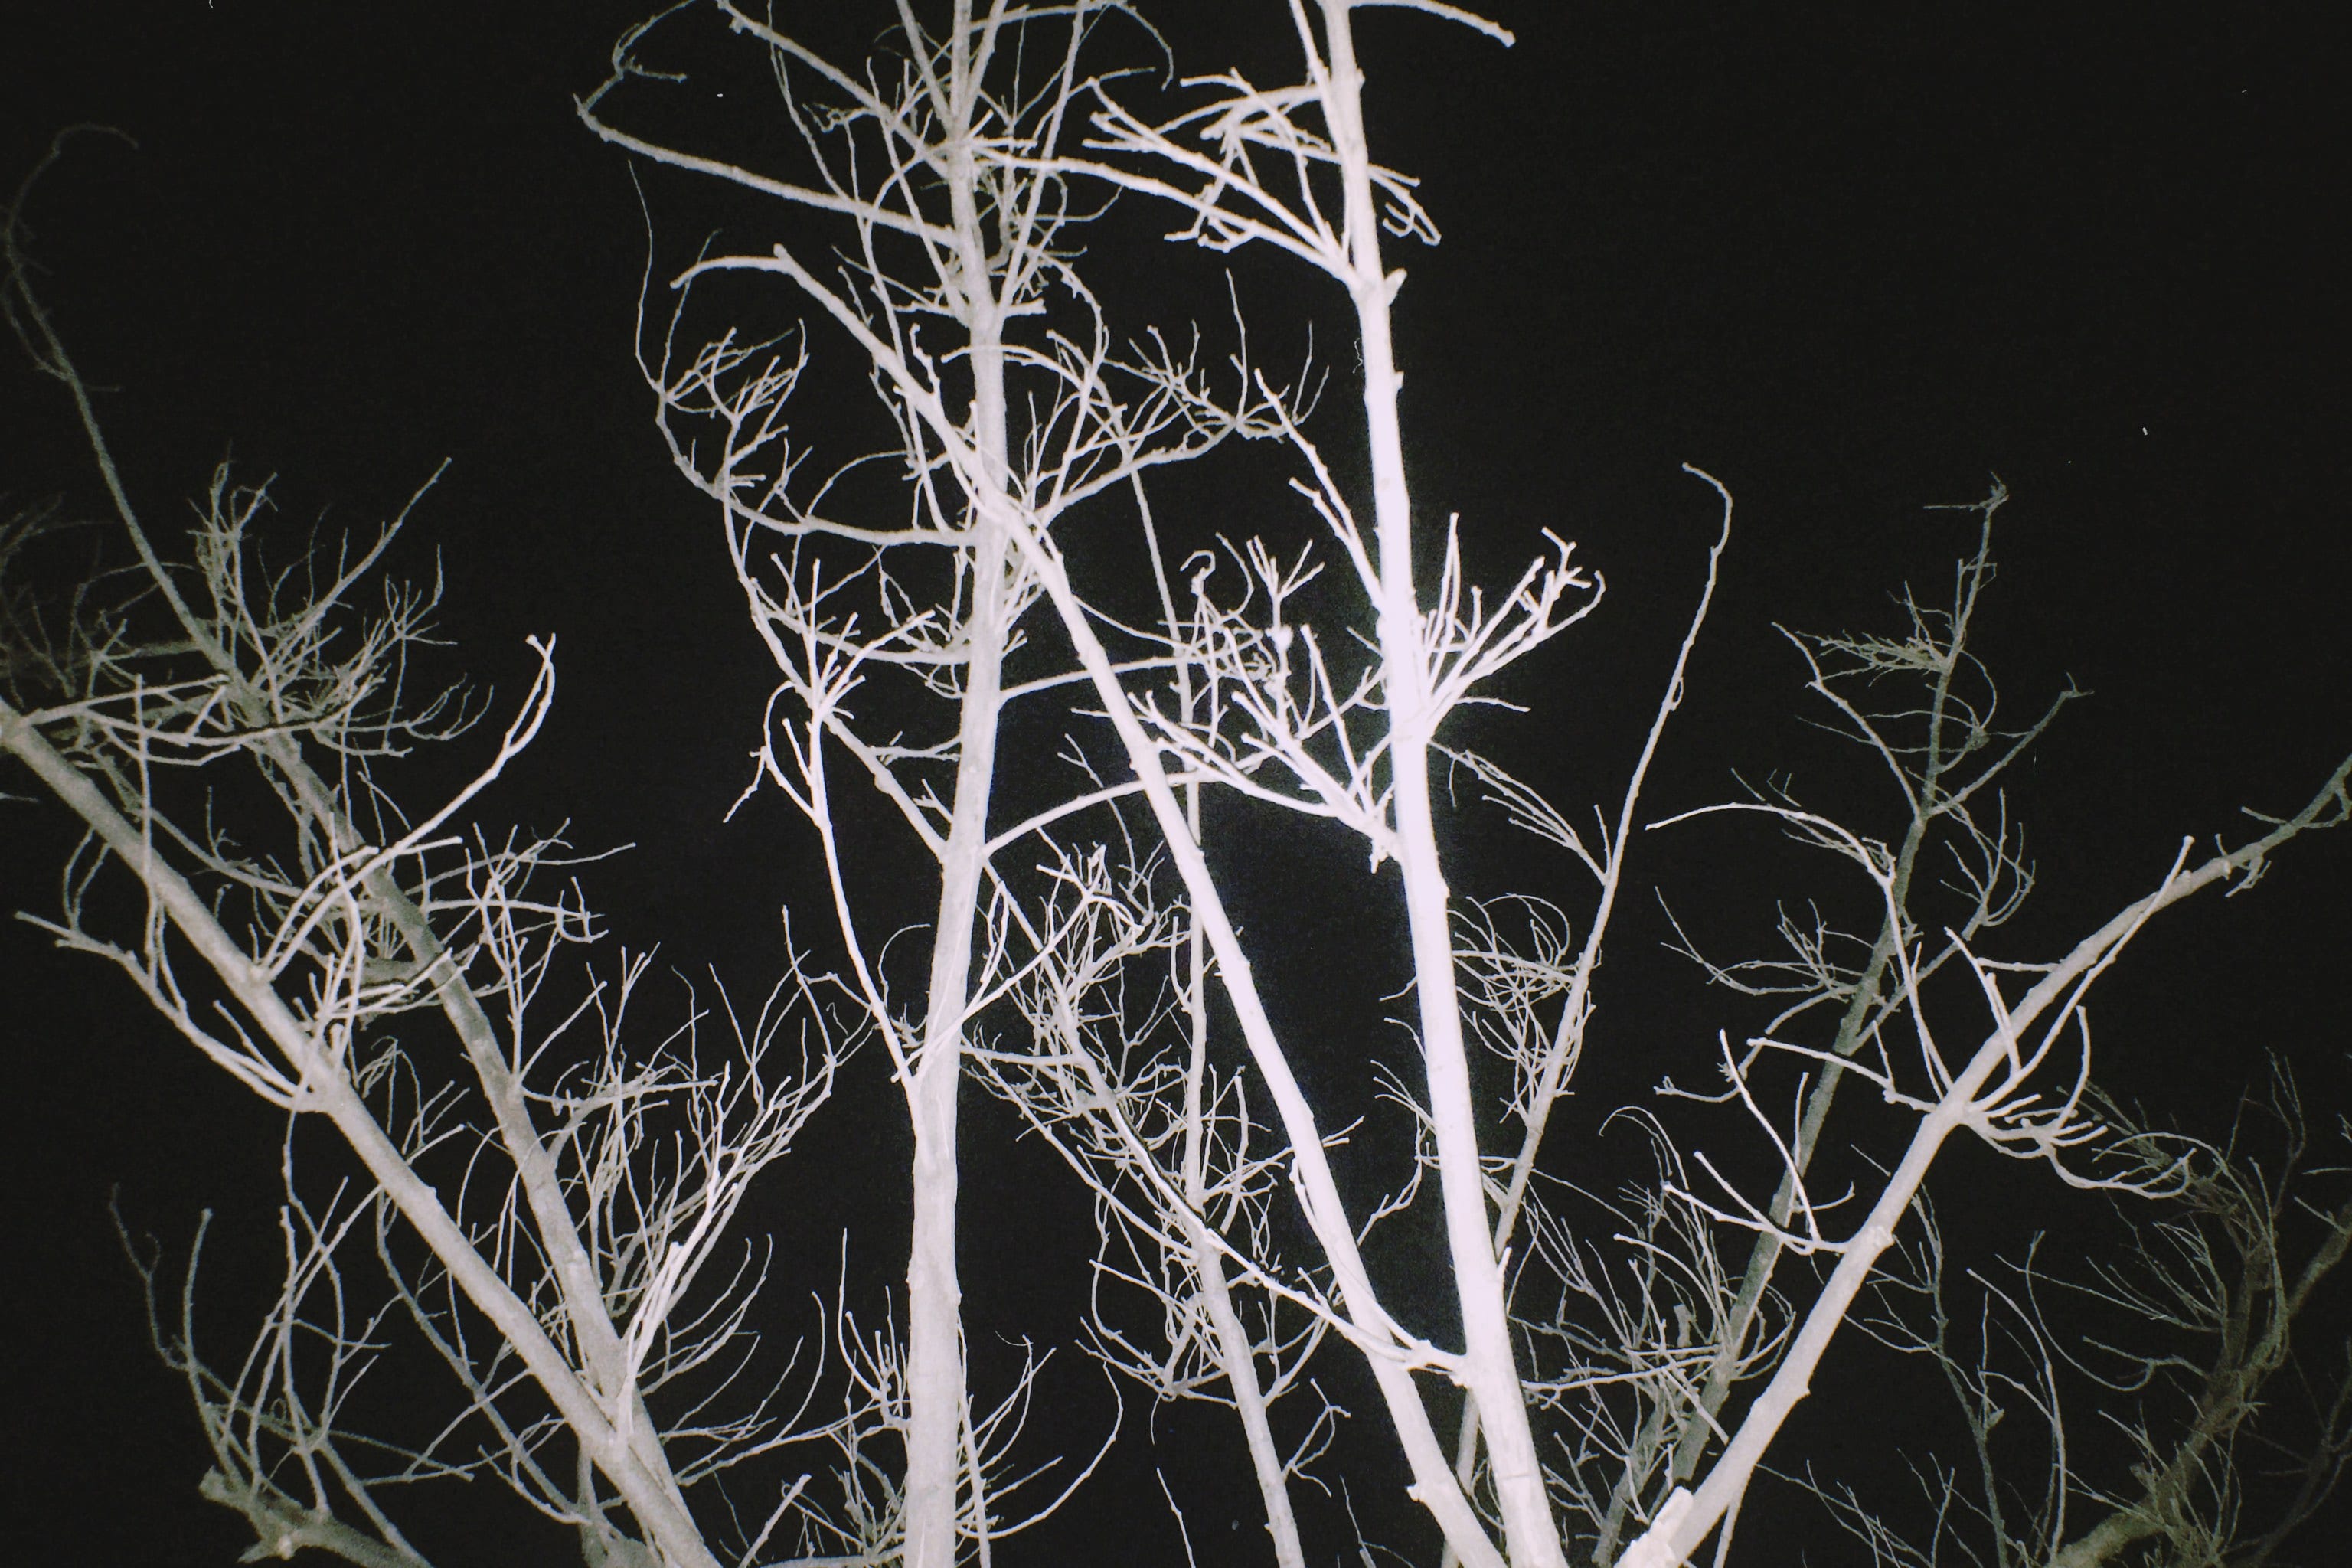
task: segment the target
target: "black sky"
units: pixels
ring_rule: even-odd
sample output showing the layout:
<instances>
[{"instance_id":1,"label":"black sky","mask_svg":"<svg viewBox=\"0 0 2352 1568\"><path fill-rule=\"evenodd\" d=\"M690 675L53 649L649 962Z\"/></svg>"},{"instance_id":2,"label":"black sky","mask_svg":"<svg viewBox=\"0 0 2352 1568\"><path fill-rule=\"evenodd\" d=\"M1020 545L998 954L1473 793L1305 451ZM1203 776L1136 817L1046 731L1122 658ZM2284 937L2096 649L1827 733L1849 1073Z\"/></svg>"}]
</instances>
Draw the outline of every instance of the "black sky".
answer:
<instances>
[{"instance_id":1,"label":"black sky","mask_svg":"<svg viewBox=\"0 0 2352 1568\"><path fill-rule=\"evenodd\" d=\"M1549 525L1612 580L1610 638L1540 668L1513 695L1587 713L1608 734L1651 700L1713 521L1684 461L1720 476L1741 503L1724 597L1662 787L1692 805L1783 743L1800 681L1770 626L1882 622L1889 588L1939 584L1958 536L1917 510L2010 485L1993 633L2028 694L2074 678L2095 693L2049 742L2032 798L2054 934L2140 890L2183 836L2229 828L2238 807L2297 805L2352 742L2344 179L2346 52L2328 6L1750 6L1496 0L1512 51L1400 11L1364 16L1376 148L1418 176L1444 245L1405 256L1399 347L1418 493L1509 558ZM0 178L12 184L59 126L97 121L138 142L85 142L51 177L30 216L50 306L93 380L142 503L165 517L227 452L250 474L278 473L288 516L373 522L446 458L451 468L415 526L411 567L446 566L446 626L494 687L520 690L527 632L561 638L558 717L492 813L640 847L598 882L621 937L692 964L771 962L776 885L805 849L782 809L723 827L767 682L702 514L663 459L629 351L645 227L626 167L572 115L634 6L332 5L86 2L0 32ZM205 1458L178 1393L152 1363L105 1213L108 1191L176 1247L205 1204L246 1234L224 1257L268 1252L276 1129L121 995L114 978L13 926L0 936L5 1219L5 1552L36 1563L226 1562L238 1531L193 1492ZM2231 1093L2278 1047L2325 1077L2344 1054L2351 844L2300 850L2263 890L2156 941L2117 1009L2147 1034L2130 1092ZM0 495L95 497L60 403L16 363L0 363ZM0 805L0 904L47 910L64 831L52 810ZM1183 67L1208 68L1271 6L1181 0L1154 11ZM668 247L698 239L694 192L654 183ZM1107 256L1142 324L1155 255Z\"/></svg>"}]
</instances>

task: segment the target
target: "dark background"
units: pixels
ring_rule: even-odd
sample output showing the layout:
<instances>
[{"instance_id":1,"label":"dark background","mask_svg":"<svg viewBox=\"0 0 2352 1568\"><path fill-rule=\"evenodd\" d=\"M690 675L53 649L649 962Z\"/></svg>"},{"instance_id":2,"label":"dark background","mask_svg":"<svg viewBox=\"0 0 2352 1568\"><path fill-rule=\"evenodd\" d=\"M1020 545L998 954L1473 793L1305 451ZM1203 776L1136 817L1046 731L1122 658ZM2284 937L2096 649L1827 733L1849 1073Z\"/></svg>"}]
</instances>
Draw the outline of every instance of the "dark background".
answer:
<instances>
[{"instance_id":1,"label":"dark background","mask_svg":"<svg viewBox=\"0 0 2352 1568\"><path fill-rule=\"evenodd\" d=\"M2070 676L2095 693L2051 735L2022 795L2045 885L2015 952L2048 952L2156 880L2182 837L2232 830L2238 807L2293 808L2349 745L2342 227L2345 58L2325 7L1559 5L1497 4L1513 51L1402 11L1361 16L1376 153L1423 181L1444 247L1412 255L1399 316L1410 459L1432 510L1459 510L1491 577L1551 526L1611 579L1604 613L1513 680L1536 710L1503 744L1535 773L1605 798L1680 632L1715 513L1684 461L1718 475L1740 500L1721 601L1653 798L1675 810L1814 753L1792 720L1801 678L1770 626L1888 628L1887 589L1942 590L1966 524L1919 508L2011 487L1986 638L2022 713ZM413 527L406 568L446 570L446 626L494 689L520 691L526 632L560 637L557 715L488 814L637 848L594 877L616 938L686 969L773 970L778 900L805 883L806 834L772 800L724 827L768 679L702 513L659 452L629 349L646 222L625 163L572 118L632 6L148 5L92 3L18 17L0 43L0 175L12 184L61 124L100 121L140 144L88 141L49 178L30 217L49 305L94 382L135 494L163 519L231 451L249 477L276 473L285 516L362 527L392 511L444 458L453 466ZM215 1206L223 1324L233 1324L238 1258L271 1268L278 1125L145 1016L114 976L14 924L0 931L0 1130L9 1264L0 1299L7 1552L28 1562L223 1563L250 1539L193 1489L206 1459L180 1392L152 1362L105 1204L182 1249L199 1207ZM2100 1033L2111 1085L2211 1133L2272 1049L2296 1060L2323 1129L2342 1101L2347 844L2298 846L2252 896L2168 916L2111 986ZM888 1173L901 1112L873 1082L845 1095L781 1198L814 1237L850 1224L883 1279L904 1207ZM1085 1206L977 1109L967 1230L1064 1256L1086 1245ZM61 403L18 365L0 374L0 491L98 500ZM972 1336L1067 1337L1069 1280L992 1268L995 1244L971 1256ZM67 835L54 809L0 804L0 903L46 912ZM1156 15L1187 68L1281 44L1276 7L1179 1ZM1137 1470L1005 1561L1098 1561L1118 1500L1157 1495ZM1713 868L1710 841L1661 857L1678 907L1769 910L1769 892ZM1623 1022L1629 1041L1704 1047L1720 1018L1688 990ZM1140 325L1153 271L1197 258L1131 248L1105 256L1113 308ZM567 1561L570 1548L524 1530L454 1544L447 1562ZM1072 1365L1053 1415L1090 1447L1109 1398ZM699 240L695 191L654 181L663 245ZM1776 1527L1820 1563L1855 1558L1796 1503ZM1305 851L1262 873L1272 908L1328 867ZM1140 1562L1176 1561L1158 1509L1118 1536ZM1345 904L1303 926L1308 951L1345 937ZM2007 1187L1963 1162L1945 1201ZM1811 1409L1853 1423L1839 1391L1834 1359ZM1626 952L1622 981L1675 973ZM1283 300L1252 272L1260 321ZM1195 1500L1196 1543L1223 1531ZM1473 842L1469 876L1503 865Z\"/></svg>"}]
</instances>

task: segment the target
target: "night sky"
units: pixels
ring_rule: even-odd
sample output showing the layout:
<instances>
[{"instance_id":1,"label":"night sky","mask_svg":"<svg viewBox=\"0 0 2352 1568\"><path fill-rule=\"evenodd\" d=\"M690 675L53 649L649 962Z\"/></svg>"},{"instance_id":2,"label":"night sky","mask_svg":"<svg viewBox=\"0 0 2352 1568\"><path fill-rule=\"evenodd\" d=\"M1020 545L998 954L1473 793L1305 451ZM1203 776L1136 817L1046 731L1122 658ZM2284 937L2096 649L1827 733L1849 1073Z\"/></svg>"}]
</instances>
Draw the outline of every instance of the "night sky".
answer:
<instances>
[{"instance_id":1,"label":"night sky","mask_svg":"<svg viewBox=\"0 0 2352 1568\"><path fill-rule=\"evenodd\" d=\"M1740 508L1718 606L1652 795L1663 816L1824 754L1798 722L1801 668L1771 627L1891 629L1890 590L1940 591L1966 527L1924 507L2010 487L1985 644L2022 713L2072 678L2095 696L2070 709L2016 790L2045 886L2012 934L2022 956L2056 951L2156 881L2184 835L2237 831L2239 807L2295 808L2352 745L2352 541L2342 231L2346 54L2322 5L1811 7L1495 0L1516 49L1397 10L1361 16L1375 154L1417 176L1444 244L1412 254L1398 314L1409 458L1424 505L1462 515L1474 558L1500 574L1553 528L1611 581L1604 611L1512 679L1506 749L1575 798L1608 798L1682 628L1716 516L1685 461L1720 477ZM634 6L334 5L86 3L17 23L0 42L0 180L11 187L58 127L95 121L137 142L87 138L48 178L29 217L48 305L93 382L131 485L152 518L170 518L225 455L277 484L286 522L367 528L448 460L395 566L447 581L442 625L484 684L511 700L528 677L527 633L557 637L561 691L546 735L487 805L487 816L636 848L593 873L615 938L688 972L772 973L779 903L808 888L809 837L782 801L765 797L728 825L770 679L702 506L667 466L630 352L646 225L626 163L573 117ZM117 976L14 923L0 931L0 1152L8 1263L0 1304L5 1553L29 1563L222 1563L251 1538L194 1489L208 1460L182 1393L154 1361L106 1205L178 1255L208 1206L224 1339L235 1333L237 1258L272 1268L278 1124L147 1016ZM2120 1094L2214 1135L2271 1050L2294 1061L2323 1132L2344 1104L2352 837L2295 846L2253 894L2168 915L2103 997L2103 1073ZM782 1198L827 1280L844 1225L880 1279L902 1241L901 1108L871 1073L843 1091ZM1086 1205L992 1106L972 1110L970 1237L992 1222L1042 1257L1088 1246ZM100 500L64 404L7 342L0 355L0 498ZM1123 326L1155 321L1154 271L1180 274L1183 312L1213 312L1223 284L1198 253L1154 250L1139 219L1103 242L1105 296ZM1279 58L1279 6L1182 0L1152 9L1184 68ZM1077 1299L1058 1271L1001 1277L970 1263L970 1335L1066 1341ZM1121 1495L1152 1501L1133 1562L1175 1562L1147 1458L1003 1562L1095 1561ZM68 831L56 807L0 803L0 903L49 914ZM1245 264L1240 278L1268 357L1333 341L1335 300L1278 268ZM1657 951L1653 899L1611 962L1681 989L1627 1033L1706 1049L1720 1016ZM661 259L780 222L659 177L646 184ZM1771 899L1691 843L1652 868L1682 908ZM573 1560L530 1521L451 1545L448 1563ZM1109 1398L1069 1352L1051 1418L1098 1434ZM1268 910L1346 858L1272 859L1255 890ZM1780 1527L1823 1564L1857 1559L1795 1500ZM1343 941L1345 907L1297 914L1306 945ZM1470 838L1465 879L1499 876L1505 851ZM1589 1091L1627 1099L1655 1074L1639 1061ZM1206 1479L1194 1539L1226 1529ZM838 395L867 395L835 343Z\"/></svg>"}]
</instances>

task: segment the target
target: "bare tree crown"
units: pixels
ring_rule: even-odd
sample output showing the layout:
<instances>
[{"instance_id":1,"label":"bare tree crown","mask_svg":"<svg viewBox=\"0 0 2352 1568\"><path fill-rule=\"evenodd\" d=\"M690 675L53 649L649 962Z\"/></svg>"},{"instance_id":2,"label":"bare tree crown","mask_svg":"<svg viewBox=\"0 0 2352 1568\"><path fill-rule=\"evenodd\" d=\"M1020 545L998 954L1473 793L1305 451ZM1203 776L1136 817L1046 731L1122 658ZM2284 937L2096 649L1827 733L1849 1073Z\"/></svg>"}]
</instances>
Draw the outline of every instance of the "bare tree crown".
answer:
<instances>
[{"instance_id":1,"label":"bare tree crown","mask_svg":"<svg viewBox=\"0 0 2352 1568\"><path fill-rule=\"evenodd\" d=\"M500 782L556 702L556 647L535 638L520 702L424 683L438 590L384 581L394 538L428 524L439 474L373 533L279 543L268 489L222 465L184 531L151 524L48 303L26 216L66 169L38 168L5 214L5 308L32 367L72 405L108 513L103 543L37 507L0 530L0 750L85 832L39 924L63 948L109 963L184 1041L284 1117L281 1289L237 1352L198 1329L195 1240L180 1282L125 1228L160 1355L184 1382L213 1455L202 1491L252 1525L256 1554L421 1566L415 1519L446 1482L491 1483L572 1538L590 1565L977 1564L1066 1504L1147 1421L1034 1422L1052 1345L1003 1373L964 1301L967 1091L997 1096L1092 1205L1079 1353L1135 1402L1203 1405L1234 1424L1265 1534L1230 1556L1299 1568L1398 1529L1449 1566L1654 1568L1744 1558L1766 1507L1841 1527L1876 1563L2260 1564L2320 1510L2352 1447L2352 1370L2295 1350L2352 1238L2352 1209L2285 1068L2238 1127L2164 1131L2104 1089L2089 1003L2152 921L2208 889L2233 896L2352 812L2352 761L2239 833L2149 847L2152 873L2063 940L2017 936L2037 876L2009 791L2078 689L2004 712L1983 626L2005 486L1933 519L1962 542L1942 589L1902 595L1885 630L1782 633L1808 714L1857 764L1833 808L1782 782L1666 805L1654 781L1736 543L1731 487L1686 468L1717 521L1659 668L1611 665L1647 714L1599 801L1565 802L1464 719L1547 658L1592 658L1617 599L1566 532L1538 529L1499 576L1412 461L1396 336L1413 298L1399 257L1440 237L1418 182L1373 147L1360 27L1508 29L1438 0L1280 0L1293 66L1268 87L1139 5L897 0L865 58L828 54L773 12L712 0L630 28L576 112L657 195L754 213L646 279L635 343L659 449L702 507L772 679L736 704L752 760L722 791L788 802L821 874L786 917L779 975L755 995L604 949L593 851L496 825ZM843 1258L783 1256L743 1217L756 1185L828 1179L792 1151L866 1054L905 1122L910 1219L886 1311L861 1305ZM1790 1419L1855 1344L1927 1368L1957 1410L1954 1457L1915 1455L1916 1509L1790 1454ZM1641 1048L1603 956L1654 899L1717 1026L1609 1119L1563 1114L1583 1072ZM1164 237L1154 268L1264 252L1308 315L1347 323L1351 370L1262 357L1287 331L1229 276L1227 321L1163 321L1091 248L1139 210ZM1977 1147L2101 1208L2123 1243L2082 1268L2021 1234L2007 1263L1957 1261L1950 1171ZM1341 964L1244 911L1254 853L1302 834L1330 846L1360 923L1396 941ZM1727 858L1795 852L1818 872L1783 898L1766 948L1649 860L1700 835ZM755 122L678 103L709 58L751 67L774 96ZM370 1376L428 1368L430 1419L374 1426ZM1517 836L1518 879L1492 886L1457 841L1465 822ZM1146 1506L1193 1552L1185 1500L1162 1477ZM2129 1454L2070 1440L2095 1402ZM2265 1426L2293 1384L2311 1405L2298 1437Z\"/></svg>"}]
</instances>

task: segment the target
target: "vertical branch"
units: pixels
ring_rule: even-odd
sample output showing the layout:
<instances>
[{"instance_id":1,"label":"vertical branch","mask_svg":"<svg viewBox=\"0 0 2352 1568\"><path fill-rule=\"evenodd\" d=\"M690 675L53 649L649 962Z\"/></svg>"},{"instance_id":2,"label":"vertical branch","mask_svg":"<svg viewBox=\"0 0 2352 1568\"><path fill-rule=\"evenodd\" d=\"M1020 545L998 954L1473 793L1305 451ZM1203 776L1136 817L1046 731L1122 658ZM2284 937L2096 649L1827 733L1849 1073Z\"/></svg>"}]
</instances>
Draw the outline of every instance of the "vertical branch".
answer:
<instances>
[{"instance_id":1,"label":"vertical branch","mask_svg":"<svg viewBox=\"0 0 2352 1568\"><path fill-rule=\"evenodd\" d=\"M1522 1390L1487 1195L1456 982L1449 895L1435 838L1429 775L1437 709L1414 576L1412 502L1403 460L1390 308L1404 277L1383 270L1349 0L1323 0L1322 16L1328 61L1312 60L1343 184L1348 278L1365 365L1363 396L1371 468L1380 587L1377 625L1393 791L1391 821L1408 919L1420 1036L1454 1289L1465 1340L1460 1371L1486 1433L1492 1478L1513 1568L1559 1568L1563 1562Z\"/></svg>"}]
</instances>

